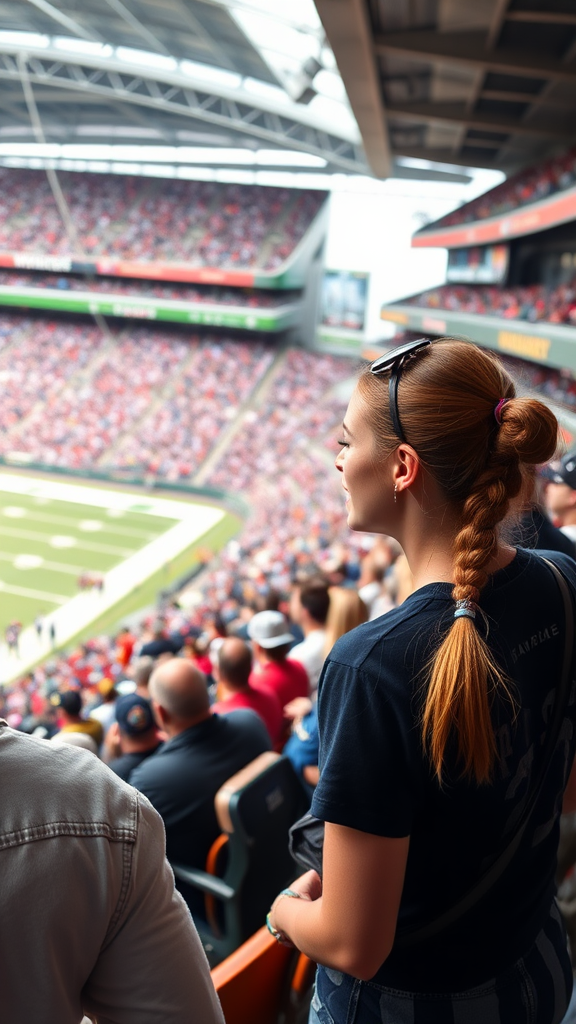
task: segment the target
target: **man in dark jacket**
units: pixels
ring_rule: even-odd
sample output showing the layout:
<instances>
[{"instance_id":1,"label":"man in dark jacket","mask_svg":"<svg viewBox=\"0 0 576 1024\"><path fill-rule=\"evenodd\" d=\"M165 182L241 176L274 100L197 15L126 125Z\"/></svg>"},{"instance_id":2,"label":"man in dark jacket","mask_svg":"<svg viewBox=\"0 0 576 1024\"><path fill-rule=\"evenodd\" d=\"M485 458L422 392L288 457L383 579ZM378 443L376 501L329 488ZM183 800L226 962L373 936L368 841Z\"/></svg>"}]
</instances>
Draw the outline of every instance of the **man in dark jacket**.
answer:
<instances>
[{"instance_id":1,"label":"man in dark jacket","mask_svg":"<svg viewBox=\"0 0 576 1024\"><path fill-rule=\"evenodd\" d=\"M130 783L147 796L165 821L168 860L189 866L204 869L209 849L219 832L214 806L214 796L223 783L263 752L270 749L270 741L265 725L252 710L238 710L225 715L211 714L205 676L187 659L173 658L155 670L150 680L150 690L158 726L168 735L168 740L159 751L142 763L131 775ZM192 910L202 910L203 898L181 888Z\"/></svg>"}]
</instances>

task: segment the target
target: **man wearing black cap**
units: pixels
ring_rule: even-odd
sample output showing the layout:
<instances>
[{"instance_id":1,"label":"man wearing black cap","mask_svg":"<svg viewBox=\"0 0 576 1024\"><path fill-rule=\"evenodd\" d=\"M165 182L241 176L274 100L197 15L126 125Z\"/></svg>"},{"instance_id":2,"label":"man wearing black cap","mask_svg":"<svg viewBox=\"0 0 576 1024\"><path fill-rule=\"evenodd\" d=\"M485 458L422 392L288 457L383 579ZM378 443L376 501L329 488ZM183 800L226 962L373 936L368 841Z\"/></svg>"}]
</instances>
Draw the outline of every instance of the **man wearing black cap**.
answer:
<instances>
[{"instance_id":1,"label":"man wearing black cap","mask_svg":"<svg viewBox=\"0 0 576 1024\"><path fill-rule=\"evenodd\" d=\"M546 502L547 508L553 520L560 528L562 532L576 543L576 450L567 454L558 462L552 463L542 471L542 475L547 482L546 493Z\"/></svg>"},{"instance_id":2,"label":"man wearing black cap","mask_svg":"<svg viewBox=\"0 0 576 1024\"><path fill-rule=\"evenodd\" d=\"M62 724L60 728L61 733L75 732L84 733L92 737L99 748L104 739L104 731L101 723L91 717L85 718L81 716L82 706L82 696L78 690L69 690L55 694L51 701L58 708Z\"/></svg>"},{"instance_id":3,"label":"man wearing black cap","mask_svg":"<svg viewBox=\"0 0 576 1024\"><path fill-rule=\"evenodd\" d=\"M154 754L162 745L150 703L144 698L134 693L119 697L116 703L116 735L107 739L118 740L122 754L109 763L109 767L123 780L129 783L131 774L144 760Z\"/></svg>"}]
</instances>

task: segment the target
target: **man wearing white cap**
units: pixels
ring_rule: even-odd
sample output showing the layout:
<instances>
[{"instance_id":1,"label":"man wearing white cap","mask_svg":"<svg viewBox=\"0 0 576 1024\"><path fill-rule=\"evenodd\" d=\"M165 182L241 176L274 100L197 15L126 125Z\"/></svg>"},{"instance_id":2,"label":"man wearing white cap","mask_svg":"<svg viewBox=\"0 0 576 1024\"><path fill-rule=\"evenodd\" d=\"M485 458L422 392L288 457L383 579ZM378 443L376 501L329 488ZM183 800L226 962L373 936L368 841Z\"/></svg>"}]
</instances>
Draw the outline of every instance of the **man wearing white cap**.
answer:
<instances>
[{"instance_id":1,"label":"man wearing white cap","mask_svg":"<svg viewBox=\"0 0 576 1024\"><path fill-rule=\"evenodd\" d=\"M308 696L310 687L307 672L301 663L287 657L294 639L289 630L288 620L281 612L269 610L260 612L253 616L248 625L248 635L252 641L258 665L257 671L253 672L250 681L275 693L283 708L297 697Z\"/></svg>"}]
</instances>

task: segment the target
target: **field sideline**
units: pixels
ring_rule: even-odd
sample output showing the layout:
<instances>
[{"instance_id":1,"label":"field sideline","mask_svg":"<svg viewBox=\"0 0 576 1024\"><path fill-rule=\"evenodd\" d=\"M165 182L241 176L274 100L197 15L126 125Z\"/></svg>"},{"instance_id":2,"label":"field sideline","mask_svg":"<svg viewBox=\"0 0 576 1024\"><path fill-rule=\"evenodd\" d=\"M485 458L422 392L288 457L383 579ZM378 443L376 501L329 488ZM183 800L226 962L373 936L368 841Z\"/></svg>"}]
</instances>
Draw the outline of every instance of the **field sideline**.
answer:
<instances>
[{"instance_id":1,"label":"field sideline","mask_svg":"<svg viewBox=\"0 0 576 1024\"><path fill-rule=\"evenodd\" d=\"M158 590L186 570L181 557L189 551L188 565L194 564L194 552L229 515L221 509L184 499L160 497L138 492L0 471L0 634L13 619L23 623L18 654L9 653L5 643L0 644L0 682L9 682L51 652L49 629L53 623L58 648L86 630L96 619L100 623L118 605L118 615L127 613L121 607L135 590L140 592L143 605L147 581L154 577ZM78 591L79 576L88 571L103 576L103 590ZM44 620L40 641L32 624L38 615Z\"/></svg>"}]
</instances>

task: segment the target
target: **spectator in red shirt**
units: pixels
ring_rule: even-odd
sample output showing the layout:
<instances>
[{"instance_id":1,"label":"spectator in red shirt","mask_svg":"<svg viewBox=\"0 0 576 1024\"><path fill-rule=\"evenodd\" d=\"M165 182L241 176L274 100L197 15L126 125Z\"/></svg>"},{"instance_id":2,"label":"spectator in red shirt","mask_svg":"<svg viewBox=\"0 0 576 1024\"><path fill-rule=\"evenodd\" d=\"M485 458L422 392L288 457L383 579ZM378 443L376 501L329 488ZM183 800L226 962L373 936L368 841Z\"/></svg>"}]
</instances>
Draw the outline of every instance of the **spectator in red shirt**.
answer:
<instances>
[{"instance_id":1,"label":"spectator in red shirt","mask_svg":"<svg viewBox=\"0 0 576 1024\"><path fill-rule=\"evenodd\" d=\"M269 610L257 613L248 623L248 635L252 641L259 668L250 678L251 683L255 683L261 687L266 687L276 694L283 708L297 697L309 696L310 689L308 675L302 664L287 657L294 639L289 630L288 620L281 612Z\"/></svg>"},{"instance_id":2,"label":"spectator in red shirt","mask_svg":"<svg viewBox=\"0 0 576 1024\"><path fill-rule=\"evenodd\" d=\"M131 660L132 654L135 644L135 638L128 627L123 627L118 635L116 642L116 659L124 671Z\"/></svg>"},{"instance_id":3,"label":"spectator in red shirt","mask_svg":"<svg viewBox=\"0 0 576 1024\"><path fill-rule=\"evenodd\" d=\"M267 688L250 679L252 670L252 650L241 638L233 637L224 640L218 652L218 701L212 708L213 712L221 714L241 708L248 708L253 710L260 716L267 728L272 744L276 747L281 747L284 729L282 708L276 695Z\"/></svg>"}]
</instances>

